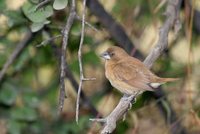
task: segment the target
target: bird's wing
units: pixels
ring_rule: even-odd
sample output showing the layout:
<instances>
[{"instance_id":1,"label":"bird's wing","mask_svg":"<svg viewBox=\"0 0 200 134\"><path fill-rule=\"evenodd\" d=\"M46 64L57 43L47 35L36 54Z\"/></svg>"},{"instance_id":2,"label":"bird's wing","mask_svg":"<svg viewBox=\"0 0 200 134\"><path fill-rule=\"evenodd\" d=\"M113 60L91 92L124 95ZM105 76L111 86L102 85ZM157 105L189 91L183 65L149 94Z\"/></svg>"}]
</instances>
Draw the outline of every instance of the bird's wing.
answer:
<instances>
[{"instance_id":1,"label":"bird's wing","mask_svg":"<svg viewBox=\"0 0 200 134\"><path fill-rule=\"evenodd\" d=\"M143 74L142 68L138 67L135 65L134 64L120 63L121 64L117 64L113 69L113 70L115 77L116 78L120 81L122 81L131 86L135 88L141 89L152 90L152 89L149 85L150 81L148 76L144 73Z\"/></svg>"}]
</instances>

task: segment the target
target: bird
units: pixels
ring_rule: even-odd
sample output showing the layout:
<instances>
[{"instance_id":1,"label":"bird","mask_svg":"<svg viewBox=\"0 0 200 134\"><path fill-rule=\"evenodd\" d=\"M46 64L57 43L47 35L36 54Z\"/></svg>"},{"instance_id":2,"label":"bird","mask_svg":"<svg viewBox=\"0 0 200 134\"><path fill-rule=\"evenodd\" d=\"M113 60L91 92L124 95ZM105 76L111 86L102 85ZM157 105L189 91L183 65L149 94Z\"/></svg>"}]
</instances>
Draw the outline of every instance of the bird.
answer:
<instances>
[{"instance_id":1,"label":"bird","mask_svg":"<svg viewBox=\"0 0 200 134\"><path fill-rule=\"evenodd\" d=\"M156 75L150 70L146 66L145 64L138 59L131 56L123 49L119 47L115 46L110 46L107 50L103 52L100 56L105 59L105 75L106 77L114 88L115 88L125 95L131 95L140 94L145 91L154 91L161 85L167 82L170 82L175 81L180 79L178 78L162 78Z\"/></svg>"}]
</instances>

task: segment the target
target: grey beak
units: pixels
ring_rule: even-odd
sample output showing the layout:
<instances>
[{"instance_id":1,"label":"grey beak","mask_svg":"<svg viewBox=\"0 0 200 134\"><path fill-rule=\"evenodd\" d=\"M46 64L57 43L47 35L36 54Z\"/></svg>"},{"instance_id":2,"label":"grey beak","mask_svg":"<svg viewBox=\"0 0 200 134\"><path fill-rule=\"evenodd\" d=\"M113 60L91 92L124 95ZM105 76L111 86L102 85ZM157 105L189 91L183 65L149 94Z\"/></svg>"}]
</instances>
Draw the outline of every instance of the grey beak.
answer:
<instances>
[{"instance_id":1,"label":"grey beak","mask_svg":"<svg viewBox=\"0 0 200 134\"><path fill-rule=\"evenodd\" d=\"M100 57L101 57L107 60L110 59L110 56L108 52L106 51L104 52L101 54L100 53Z\"/></svg>"},{"instance_id":2,"label":"grey beak","mask_svg":"<svg viewBox=\"0 0 200 134\"><path fill-rule=\"evenodd\" d=\"M108 55L108 52L106 51L102 53L101 52L100 57L102 57L103 58Z\"/></svg>"}]
</instances>

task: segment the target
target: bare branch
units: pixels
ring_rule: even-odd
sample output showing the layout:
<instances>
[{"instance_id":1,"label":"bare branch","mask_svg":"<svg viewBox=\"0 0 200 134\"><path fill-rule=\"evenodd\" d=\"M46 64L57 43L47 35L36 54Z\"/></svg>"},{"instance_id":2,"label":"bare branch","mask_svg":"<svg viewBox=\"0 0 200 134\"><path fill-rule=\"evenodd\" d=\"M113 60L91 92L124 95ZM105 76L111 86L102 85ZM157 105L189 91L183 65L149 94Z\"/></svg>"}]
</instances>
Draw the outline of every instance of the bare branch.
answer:
<instances>
[{"instance_id":1,"label":"bare branch","mask_svg":"<svg viewBox=\"0 0 200 134\"><path fill-rule=\"evenodd\" d=\"M160 55L162 54L163 50L167 48L168 44L168 34L170 30L174 25L175 29L177 27L179 27L176 32L180 29L181 25L179 19L179 10L177 10L179 5L179 1L182 1L180 0L169 0L168 3L167 8L164 14L165 14L167 18L164 23L162 27L160 29L159 35L159 39L156 45L151 51L144 61L144 64L149 68L151 68L153 64Z\"/></svg>"},{"instance_id":2,"label":"bare branch","mask_svg":"<svg viewBox=\"0 0 200 134\"><path fill-rule=\"evenodd\" d=\"M138 94L136 93L137 94L133 95L126 97L128 96L123 96L120 100L118 104L114 110L110 113L110 115L105 118L101 119L89 119L92 121L102 122L106 124L104 128L101 133L104 134L111 133L116 127L116 122L124 116L131 107L132 102Z\"/></svg>"},{"instance_id":3,"label":"bare branch","mask_svg":"<svg viewBox=\"0 0 200 134\"><path fill-rule=\"evenodd\" d=\"M82 49L84 37L85 23L85 10L86 0L83 0L83 4L82 19L82 23L81 36L79 48L78 53L79 66L80 72L80 81L78 91L77 97L76 108L76 121L78 124L79 109L79 105L80 95L82 87L82 85L84 77L83 73L82 60Z\"/></svg>"},{"instance_id":4,"label":"bare branch","mask_svg":"<svg viewBox=\"0 0 200 134\"><path fill-rule=\"evenodd\" d=\"M167 48L168 44L168 34L170 29L174 26L174 27L178 27L179 25L179 29L177 28L178 29L174 28L178 31L180 28L180 23L176 23L181 21L177 21L179 18L179 5L181 0L169 0L168 3L165 14L166 14L167 17L163 25L160 30L159 37L159 39L156 46L152 50L145 60L144 63L147 67L151 68L156 59L160 56L165 48ZM103 134L112 133L116 127L116 122L125 115L128 110L130 103L135 99L137 95L129 97L122 97L126 99L121 99L117 106L116 107L104 120L106 120L105 126L101 132L101 134ZM178 26L175 26L176 25Z\"/></svg>"},{"instance_id":5,"label":"bare branch","mask_svg":"<svg viewBox=\"0 0 200 134\"><path fill-rule=\"evenodd\" d=\"M79 48L78 53L79 66L80 72L80 81L78 91L77 97L76 108L76 121L78 124L79 110L79 103L81 91L82 87L83 81L94 80L96 79L94 78L85 78L83 73L82 58L82 49L84 38L85 22L85 14L86 0L83 0L83 4L82 19L82 23L81 36Z\"/></svg>"},{"instance_id":6,"label":"bare branch","mask_svg":"<svg viewBox=\"0 0 200 134\"><path fill-rule=\"evenodd\" d=\"M41 42L40 44L36 45L36 47L39 47L44 46L48 43L58 38L62 37L62 35L57 35L55 36Z\"/></svg>"},{"instance_id":7,"label":"bare branch","mask_svg":"<svg viewBox=\"0 0 200 134\"><path fill-rule=\"evenodd\" d=\"M94 31L99 32L99 30L93 26L93 25L86 21L85 22L86 26L87 25L94 30ZM82 20L78 14L76 14L76 19L82 21Z\"/></svg>"},{"instance_id":8,"label":"bare branch","mask_svg":"<svg viewBox=\"0 0 200 134\"><path fill-rule=\"evenodd\" d=\"M0 72L0 82L1 82L8 68L14 61L20 53L22 51L32 38L33 36L33 35L30 30L29 30L23 40L17 45L15 49L6 62Z\"/></svg>"},{"instance_id":9,"label":"bare branch","mask_svg":"<svg viewBox=\"0 0 200 134\"><path fill-rule=\"evenodd\" d=\"M65 85L64 81L65 77L65 70L66 54L66 50L68 43L69 33L74 21L76 13L75 10L75 0L72 0L70 10L69 16L67 20L66 24L63 30L63 34L62 47L61 55L60 70L60 88L59 105L59 112L61 112L63 108L64 102L64 100L66 96L65 89Z\"/></svg>"},{"instance_id":10,"label":"bare branch","mask_svg":"<svg viewBox=\"0 0 200 134\"><path fill-rule=\"evenodd\" d=\"M70 81L76 92L78 93L78 90L79 86L73 75L68 66L67 61L66 63L66 67L65 71L66 69L65 73L66 71L66 76ZM84 93L85 92L81 92L80 95L80 96L85 104L90 107L91 111L92 111L93 115L97 115L98 113L98 112L94 106Z\"/></svg>"},{"instance_id":11,"label":"bare branch","mask_svg":"<svg viewBox=\"0 0 200 134\"><path fill-rule=\"evenodd\" d=\"M153 11L154 14L158 12L164 5L167 1L168 0L162 0L158 5Z\"/></svg>"},{"instance_id":12,"label":"bare branch","mask_svg":"<svg viewBox=\"0 0 200 134\"><path fill-rule=\"evenodd\" d=\"M35 11L36 11L46 5L52 1L50 0L45 0L36 5Z\"/></svg>"}]
</instances>

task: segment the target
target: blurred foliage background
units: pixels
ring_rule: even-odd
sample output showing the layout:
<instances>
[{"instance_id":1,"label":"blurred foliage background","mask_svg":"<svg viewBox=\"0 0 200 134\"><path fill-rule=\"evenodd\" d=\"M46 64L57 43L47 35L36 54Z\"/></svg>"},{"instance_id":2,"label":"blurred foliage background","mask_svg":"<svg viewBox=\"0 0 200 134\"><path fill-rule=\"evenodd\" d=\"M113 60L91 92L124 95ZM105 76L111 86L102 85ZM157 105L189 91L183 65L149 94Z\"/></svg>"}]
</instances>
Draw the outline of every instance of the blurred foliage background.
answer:
<instances>
[{"instance_id":1,"label":"blurred foliage background","mask_svg":"<svg viewBox=\"0 0 200 134\"><path fill-rule=\"evenodd\" d=\"M87 26L85 30L85 36L83 50L83 63L85 76L91 77L95 77L96 81L90 81L84 82L83 89L83 93L91 104L81 100L80 115L80 120L78 126L75 121L75 114L76 92L74 85L67 77L65 81L66 85L67 98L64 105L64 110L61 115L57 115L59 86L59 57L55 50L61 47L61 36L55 39L53 45L46 40L61 34L61 30L66 22L69 11L69 5L70 1L64 1L60 0L61 4L57 0L49 3L37 11L35 9L39 0L0 0L0 70L4 65L16 49L18 45L28 38L30 38L12 64L7 68L6 73L0 83L0 134L71 134L98 133L102 125L88 121L91 118L108 115L114 108L122 95L112 88L105 78L104 71L104 61L99 58L99 54L111 45L117 44L95 16L87 8L86 20L98 29L98 32ZM193 28L189 27L190 15L193 8L195 12L193 18L197 17L200 10L200 1L196 0L194 6L195 7L187 6L188 2L183 2L180 16L183 26L177 37L172 30L169 37L169 47L154 65L153 71L160 76L165 77L182 77L180 81L162 86L171 105L170 106L161 98L156 100L151 97L151 93L147 92L140 96L129 112L125 121L120 121L114 133L119 134L166 134L171 133L170 130L178 121L187 130L188 134L200 134L200 99L199 95L200 71L200 40L198 28L200 26L200 22L195 24ZM125 1L115 0L99 0L108 13L110 13L122 26L138 50L145 56L147 55L156 42L158 38L159 27L162 25L164 18L162 14L166 8L165 0L129 0ZM77 55L79 45L81 26L81 22L76 20L72 28L70 35L68 48L66 53L68 66L76 82L79 83L79 69ZM177 115L177 119L172 125L165 119L156 104L160 101L165 107L166 113L169 118L172 114L169 109L172 107ZM80 14L82 10L82 1L77 1L77 10ZM98 114L91 110L91 105L97 110ZM30 29L35 32L30 34ZM47 41L42 45L40 43L44 41ZM192 34L190 39L190 30Z\"/></svg>"}]
</instances>

